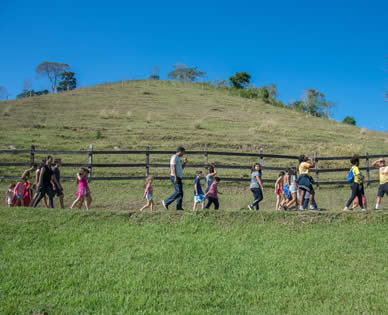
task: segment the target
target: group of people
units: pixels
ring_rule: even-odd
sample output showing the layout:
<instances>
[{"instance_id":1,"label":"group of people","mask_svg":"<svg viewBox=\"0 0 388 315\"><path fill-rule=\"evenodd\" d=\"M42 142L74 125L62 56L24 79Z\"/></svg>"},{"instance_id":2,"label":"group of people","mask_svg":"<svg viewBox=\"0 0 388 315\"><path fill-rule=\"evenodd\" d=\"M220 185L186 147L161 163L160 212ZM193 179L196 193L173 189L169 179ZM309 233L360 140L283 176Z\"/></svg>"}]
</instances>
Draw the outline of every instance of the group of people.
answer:
<instances>
[{"instance_id":1,"label":"group of people","mask_svg":"<svg viewBox=\"0 0 388 315\"><path fill-rule=\"evenodd\" d=\"M61 184L60 176L60 167L63 165L61 159L53 159L52 156L47 156L40 165L32 164L29 169L25 170L17 183L12 183L10 184L6 193L6 200L5 200L9 207L20 206L36 208L42 199L47 208L54 208L54 197L58 196L61 208L64 208L64 190ZM92 201L90 190L88 186L87 178L89 172L87 168L81 168L76 175L76 180L78 187L76 194L76 198L70 208L77 206L80 209L83 203L88 210ZM34 178L32 178L32 174L35 174Z\"/></svg>"},{"instance_id":2,"label":"group of people","mask_svg":"<svg viewBox=\"0 0 388 315\"><path fill-rule=\"evenodd\" d=\"M291 168L281 171L275 183L276 210L290 210L294 208L295 210L304 211L308 208L312 211L320 211L315 200L314 181L310 174L310 169L315 168L315 160L304 155L299 156L299 165L298 170ZM194 201L193 210L196 210L198 204L200 204L202 209L209 209L213 203L215 209L219 209L219 202L218 195L221 194L218 190L218 185L221 179L215 175L217 174L215 166L211 166L207 167L206 184L206 189L204 193L201 185L202 171L198 170L194 181ZM182 147L178 147L175 154L170 158L170 179L174 187L174 191L171 196L161 202L165 210L176 200L176 210L183 210L182 206L183 196L183 188L182 181L183 171L188 161L186 157L182 160L186 150ZM349 173L348 180L352 190L351 196L346 204L344 210L349 210L360 206L363 211L366 210L366 199L363 186L364 178L359 169L359 156L354 156L351 160L352 167ZM255 163L251 169L251 176L250 189L253 195L253 202L246 207L251 210L255 209L259 211L259 203L263 200L264 192L264 188L262 182L262 171L259 163ZM379 209L382 197L386 194L388 195L388 169L385 165L385 161L383 158L373 162L372 166L379 169L380 183L377 195L376 205L375 209ZM147 208L153 210L154 204L152 196L152 175L146 179L146 187L143 198L147 199L147 204L140 209L142 211ZM352 207L349 205L353 203Z\"/></svg>"},{"instance_id":3,"label":"group of people","mask_svg":"<svg viewBox=\"0 0 388 315\"><path fill-rule=\"evenodd\" d=\"M41 165L34 164L28 169L24 171L18 182L9 186L6 195L6 201L9 207L18 206L31 206L35 208L43 198L46 207L54 208L54 197L58 196L62 208L64 208L64 192L60 178L61 159L54 159L48 155ZM314 159L301 154L299 158L299 165L298 170L289 168L281 172L276 180L274 192L276 196L275 210L286 210L295 209L304 212L310 204L309 211L320 211L315 200L314 181L309 172L315 165ZM205 186L204 191L200 182L203 174L201 170L196 171L193 193L194 200L193 211L200 205L202 209L209 209L213 204L215 209L219 209L219 195L218 186L221 180L214 165L206 167ZM162 205L166 210L174 202L176 202L176 210L183 210L183 171L188 161L186 157L183 158L186 150L182 147L178 147L175 154L170 157L170 179L174 187L172 195L162 201ZM345 211L360 206L362 210L366 210L366 199L364 189L365 178L361 173L359 167L359 156L354 156L350 161L352 165L347 180L350 185L352 193L344 208ZM81 168L76 175L76 183L78 187L75 199L70 208L76 207L81 208L83 203L88 210L92 201L87 179L90 171L86 168ZM250 189L253 195L253 202L246 207L251 210L259 210L259 203L263 200L264 192L262 181L262 171L259 163L254 163L251 169L251 176ZM379 169L380 183L378 190L375 209L379 209L381 200L388 191L388 168L383 158L373 161L372 166ZM149 208L153 212L154 206L152 182L153 176L147 176L146 185L143 197L147 202L139 211ZM31 184L31 173L35 173L34 184Z\"/></svg>"}]
</instances>

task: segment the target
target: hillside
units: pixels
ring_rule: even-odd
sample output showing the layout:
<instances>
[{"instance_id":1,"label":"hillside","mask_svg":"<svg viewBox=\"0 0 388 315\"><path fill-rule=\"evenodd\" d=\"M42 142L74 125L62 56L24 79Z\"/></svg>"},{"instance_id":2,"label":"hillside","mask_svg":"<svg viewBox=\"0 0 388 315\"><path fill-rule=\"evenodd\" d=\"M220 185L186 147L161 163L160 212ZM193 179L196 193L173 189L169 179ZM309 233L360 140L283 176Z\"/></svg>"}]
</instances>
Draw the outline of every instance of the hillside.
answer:
<instances>
[{"instance_id":1,"label":"hillside","mask_svg":"<svg viewBox=\"0 0 388 315\"><path fill-rule=\"evenodd\" d=\"M214 88L204 88L199 84L190 84L162 81L128 81L123 84L108 84L52 95L1 102L0 147L5 150L10 144L19 149L35 144L40 148L83 150L92 142L97 149L111 149L115 146L125 149L138 149L150 145L152 149L171 149L182 143L188 150L201 150L207 143L212 150L223 150L256 152L261 145L266 153L279 153L298 154L302 152L319 151L321 155L348 155L355 152L359 153L370 152L380 153L383 146L388 143L388 135L343 124L332 120L313 117L288 109L275 107L258 101L233 96L227 91ZM96 139L98 130L101 134L101 139Z\"/></svg>"}]
</instances>

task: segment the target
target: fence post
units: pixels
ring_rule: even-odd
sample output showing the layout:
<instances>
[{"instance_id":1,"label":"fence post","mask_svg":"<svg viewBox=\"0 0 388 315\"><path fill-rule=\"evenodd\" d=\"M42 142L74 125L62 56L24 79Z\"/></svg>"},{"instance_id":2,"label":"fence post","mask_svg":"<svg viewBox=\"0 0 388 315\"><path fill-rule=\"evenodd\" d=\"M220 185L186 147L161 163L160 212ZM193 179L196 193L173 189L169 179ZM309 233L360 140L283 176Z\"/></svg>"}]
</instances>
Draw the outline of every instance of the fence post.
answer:
<instances>
[{"instance_id":1,"label":"fence post","mask_svg":"<svg viewBox=\"0 0 388 315\"><path fill-rule=\"evenodd\" d=\"M263 168L264 164L263 149L264 148L260 147L260 157L259 162L261 169ZM263 170L262 171L263 173Z\"/></svg>"},{"instance_id":2,"label":"fence post","mask_svg":"<svg viewBox=\"0 0 388 315\"><path fill-rule=\"evenodd\" d=\"M367 187L369 187L370 183L369 185L370 179L370 173L369 158L368 152L365 153L366 157L366 166L367 182Z\"/></svg>"},{"instance_id":3,"label":"fence post","mask_svg":"<svg viewBox=\"0 0 388 315\"><path fill-rule=\"evenodd\" d=\"M89 172L88 177L88 182L91 182L92 178L92 162L93 150L93 146L91 143L89 147L88 158L88 168Z\"/></svg>"},{"instance_id":4,"label":"fence post","mask_svg":"<svg viewBox=\"0 0 388 315\"><path fill-rule=\"evenodd\" d=\"M145 176L148 177L149 175L149 146L147 146L146 149L146 154L145 165L146 163L145 170Z\"/></svg>"},{"instance_id":5,"label":"fence post","mask_svg":"<svg viewBox=\"0 0 388 315\"><path fill-rule=\"evenodd\" d=\"M35 146L33 145L31 145L30 158L30 164L32 165L34 163L35 155Z\"/></svg>"},{"instance_id":6,"label":"fence post","mask_svg":"<svg viewBox=\"0 0 388 315\"><path fill-rule=\"evenodd\" d=\"M208 146L209 145L205 144L204 152L204 156L205 166L207 167L209 163L208 162Z\"/></svg>"},{"instance_id":7,"label":"fence post","mask_svg":"<svg viewBox=\"0 0 388 315\"><path fill-rule=\"evenodd\" d=\"M319 190L319 173L318 156L318 152L315 152L314 157L315 164L315 168L316 184L317 190Z\"/></svg>"}]
</instances>

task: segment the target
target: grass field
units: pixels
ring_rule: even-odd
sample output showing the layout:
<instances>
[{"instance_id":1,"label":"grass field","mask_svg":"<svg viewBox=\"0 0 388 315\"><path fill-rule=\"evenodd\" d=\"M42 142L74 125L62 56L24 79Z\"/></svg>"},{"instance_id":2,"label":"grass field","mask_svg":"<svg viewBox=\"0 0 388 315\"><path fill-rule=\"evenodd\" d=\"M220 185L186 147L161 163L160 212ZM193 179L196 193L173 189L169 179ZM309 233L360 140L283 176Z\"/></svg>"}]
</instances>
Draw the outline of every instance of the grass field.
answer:
<instances>
[{"instance_id":1,"label":"grass field","mask_svg":"<svg viewBox=\"0 0 388 315\"><path fill-rule=\"evenodd\" d=\"M342 209L350 194L348 186L322 187L315 198L323 212L276 212L273 185L266 185L260 212L245 210L253 198L247 183L229 183L221 180L220 211L192 211L193 181L184 181L184 212L162 210L160 202L172 193L172 184L166 181L155 181L153 187L157 208L154 213L137 211L143 204L144 181L121 181L109 182L91 181L90 186L94 200L90 211L31 208L0 208L0 314L47 312L51 314L96 313L106 314L151 313L180 314L185 313L317 314L350 313L371 314L386 313L388 308L387 223L388 198L383 198L382 211L354 212L344 213ZM108 84L57 94L0 103L0 149L29 149L33 143L39 150L87 150L92 143L95 150L144 150L147 145L154 150L172 150L183 144L187 150L202 150L207 143L211 151L256 152L263 146L265 153L296 155L318 151L320 156L337 156L357 153L386 154L388 135L311 116L232 95L227 91L201 85L172 82L130 81L120 84ZM93 168L93 176L144 176L144 169ZM144 155L117 156L95 155L94 163L144 163ZM250 165L258 159L209 156L209 163L239 165ZM64 181L65 205L69 207L76 191L75 181ZM218 169L219 177L249 177L249 170ZM10 155L0 155L2 162L28 162L29 155ZM294 167L296 161L272 160L265 159L265 166ZM366 192L369 210L374 207L377 185L372 185ZM64 163L86 163L87 156L67 156L60 156ZM345 180L347 174L321 173L320 180ZM0 175L20 175L24 168L0 167ZM348 161L322 162L321 168L348 167ZM169 155L151 156L151 163L168 163ZM62 168L62 176L74 176L77 168ZM203 164L203 156L188 156L190 163ZM152 175L168 175L168 169L150 169ZM4 193L10 181L0 179L0 192ZM277 172L264 171L264 179L274 179ZM185 169L184 176L194 176L195 168ZM371 172L372 179L377 179L377 172ZM37 162L45 156L36 155Z\"/></svg>"},{"instance_id":2,"label":"grass field","mask_svg":"<svg viewBox=\"0 0 388 315\"><path fill-rule=\"evenodd\" d=\"M382 213L332 214L305 214L243 211L184 213L171 212L154 214L133 212L129 218L128 212L96 211L85 212L22 208L16 209L0 208L0 314L46 312L50 314L97 313L111 314L146 313L184 314L192 313L201 314L205 313L296 314L306 313L323 314L344 313L369 314L386 313L388 306L388 270L386 266L388 247L387 216Z\"/></svg>"}]
</instances>

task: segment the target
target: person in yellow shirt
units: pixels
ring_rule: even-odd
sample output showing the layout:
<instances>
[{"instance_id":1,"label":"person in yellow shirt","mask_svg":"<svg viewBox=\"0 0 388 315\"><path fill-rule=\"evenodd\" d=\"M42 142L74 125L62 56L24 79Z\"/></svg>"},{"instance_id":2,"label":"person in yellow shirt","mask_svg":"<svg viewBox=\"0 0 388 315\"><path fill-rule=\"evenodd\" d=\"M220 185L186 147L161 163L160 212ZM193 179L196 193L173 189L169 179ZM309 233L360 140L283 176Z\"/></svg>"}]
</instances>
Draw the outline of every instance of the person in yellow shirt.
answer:
<instances>
[{"instance_id":1,"label":"person in yellow shirt","mask_svg":"<svg viewBox=\"0 0 388 315\"><path fill-rule=\"evenodd\" d=\"M313 186L314 180L309 174L309 169L315 166L314 158L310 160L306 155L301 155L299 158L299 176L296 182L297 182L298 188L300 192L300 203L299 210L304 211L305 209L303 205L304 203L304 199L306 192L310 192L310 204L312 205L316 204L314 202L315 194ZM314 211L318 211L319 209L313 206L310 206L310 210Z\"/></svg>"},{"instance_id":2,"label":"person in yellow shirt","mask_svg":"<svg viewBox=\"0 0 388 315\"><path fill-rule=\"evenodd\" d=\"M353 181L351 184L351 188L352 192L351 196L346 204L344 211L349 210L350 205L356 197L358 197L360 208L361 206L362 211L366 211L363 204L362 197L362 184L361 186L364 177L362 175L359 169L359 157L355 154L350 161L353 166L352 166L351 170L353 173Z\"/></svg>"},{"instance_id":3,"label":"person in yellow shirt","mask_svg":"<svg viewBox=\"0 0 388 315\"><path fill-rule=\"evenodd\" d=\"M382 158L378 160L377 160L372 163L372 166L377 168L379 169L380 183L377 194L376 205L376 210L378 210L381 202L381 200L386 193L388 197L388 168L384 159Z\"/></svg>"}]
</instances>

